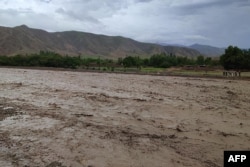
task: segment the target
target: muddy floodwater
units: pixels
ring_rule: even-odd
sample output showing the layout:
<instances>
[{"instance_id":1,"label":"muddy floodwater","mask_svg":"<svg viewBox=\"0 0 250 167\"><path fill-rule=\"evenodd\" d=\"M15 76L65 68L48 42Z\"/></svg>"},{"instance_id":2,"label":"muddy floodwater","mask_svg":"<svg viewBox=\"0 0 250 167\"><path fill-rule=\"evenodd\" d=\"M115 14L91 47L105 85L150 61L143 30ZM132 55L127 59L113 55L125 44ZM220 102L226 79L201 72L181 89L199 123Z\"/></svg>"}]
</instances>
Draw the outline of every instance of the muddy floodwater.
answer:
<instances>
[{"instance_id":1,"label":"muddy floodwater","mask_svg":"<svg viewBox=\"0 0 250 167\"><path fill-rule=\"evenodd\" d=\"M91 167L180 167L188 166L201 167L218 167L223 166L223 150L250 150L250 81L238 80L165 76L135 75L99 73L16 69L0 68L0 166L7 167Z\"/></svg>"}]
</instances>

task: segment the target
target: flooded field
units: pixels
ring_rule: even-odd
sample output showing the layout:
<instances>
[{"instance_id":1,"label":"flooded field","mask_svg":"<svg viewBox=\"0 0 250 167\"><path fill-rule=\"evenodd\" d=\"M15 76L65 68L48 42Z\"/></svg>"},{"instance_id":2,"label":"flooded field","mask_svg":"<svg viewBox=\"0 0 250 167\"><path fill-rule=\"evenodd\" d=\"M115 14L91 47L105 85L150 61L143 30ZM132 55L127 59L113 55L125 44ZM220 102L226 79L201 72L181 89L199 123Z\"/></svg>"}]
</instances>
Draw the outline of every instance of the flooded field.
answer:
<instances>
[{"instance_id":1,"label":"flooded field","mask_svg":"<svg viewBox=\"0 0 250 167\"><path fill-rule=\"evenodd\" d=\"M250 81L197 78L185 77L114 74L79 72L13 69L0 68L0 166L11 167L21 166L68 167L164 167L182 167L186 166L207 167L216 167L223 166L223 150L250 150Z\"/></svg>"}]
</instances>

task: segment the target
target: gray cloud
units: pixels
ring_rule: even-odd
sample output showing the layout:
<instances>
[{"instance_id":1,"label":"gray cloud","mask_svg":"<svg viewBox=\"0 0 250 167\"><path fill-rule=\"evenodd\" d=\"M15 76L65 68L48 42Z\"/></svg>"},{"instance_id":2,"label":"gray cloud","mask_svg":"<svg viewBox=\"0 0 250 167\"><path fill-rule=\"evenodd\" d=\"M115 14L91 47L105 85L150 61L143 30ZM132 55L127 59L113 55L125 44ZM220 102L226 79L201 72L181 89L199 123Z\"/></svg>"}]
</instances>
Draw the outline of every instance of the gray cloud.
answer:
<instances>
[{"instance_id":1,"label":"gray cloud","mask_svg":"<svg viewBox=\"0 0 250 167\"><path fill-rule=\"evenodd\" d=\"M232 0L207 0L205 1L198 1L195 3L189 3L178 6L177 7L176 9L183 12L183 14L200 14L204 12L205 11L203 10L208 11L206 10L213 11L214 8L227 8L231 6L239 7L241 6L250 5L250 1L248 0L236 0L238 1Z\"/></svg>"},{"instance_id":2,"label":"gray cloud","mask_svg":"<svg viewBox=\"0 0 250 167\"><path fill-rule=\"evenodd\" d=\"M56 12L65 16L69 16L67 17L71 18L81 21L85 21L94 23L98 24L99 22L98 20L93 17L89 16L87 13L83 13L80 15L79 13L75 13L75 12L71 10L69 11L65 11L64 9L60 8L56 10Z\"/></svg>"},{"instance_id":3,"label":"gray cloud","mask_svg":"<svg viewBox=\"0 0 250 167\"><path fill-rule=\"evenodd\" d=\"M206 44L224 47L230 44L242 47L249 47L250 42L248 38L250 36L249 21L247 20L250 16L250 0L194 0L190 1L176 0L117 0L115 1L105 0L100 1L94 0L9 0L0 1L0 25L5 26L16 26L21 24L25 24L31 27L44 29L48 31L58 31L73 30L84 31L101 34L126 36L138 40L148 42L175 43L189 45L193 43L197 43Z\"/></svg>"}]
</instances>

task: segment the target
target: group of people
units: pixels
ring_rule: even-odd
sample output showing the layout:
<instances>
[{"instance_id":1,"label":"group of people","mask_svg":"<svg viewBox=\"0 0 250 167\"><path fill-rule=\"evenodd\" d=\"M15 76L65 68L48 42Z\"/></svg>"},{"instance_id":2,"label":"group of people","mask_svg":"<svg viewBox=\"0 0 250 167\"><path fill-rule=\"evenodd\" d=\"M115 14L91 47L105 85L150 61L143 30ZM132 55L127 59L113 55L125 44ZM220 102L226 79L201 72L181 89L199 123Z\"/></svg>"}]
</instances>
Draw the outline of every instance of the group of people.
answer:
<instances>
[{"instance_id":1,"label":"group of people","mask_svg":"<svg viewBox=\"0 0 250 167\"><path fill-rule=\"evenodd\" d=\"M230 77L240 77L241 75L240 71L223 71L223 76Z\"/></svg>"}]
</instances>

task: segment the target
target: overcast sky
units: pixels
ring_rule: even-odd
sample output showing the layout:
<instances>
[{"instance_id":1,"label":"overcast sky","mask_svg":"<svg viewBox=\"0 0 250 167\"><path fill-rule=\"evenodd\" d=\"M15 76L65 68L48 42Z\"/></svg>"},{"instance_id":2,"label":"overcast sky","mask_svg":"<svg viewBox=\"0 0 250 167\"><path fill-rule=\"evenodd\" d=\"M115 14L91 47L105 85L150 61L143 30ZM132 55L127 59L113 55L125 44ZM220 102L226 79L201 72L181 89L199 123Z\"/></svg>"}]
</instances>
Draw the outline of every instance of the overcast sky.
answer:
<instances>
[{"instance_id":1,"label":"overcast sky","mask_svg":"<svg viewBox=\"0 0 250 167\"><path fill-rule=\"evenodd\" d=\"M137 40L145 42L152 42L172 44L190 45L195 43L206 44L221 47L226 47L229 45L235 45L244 48L250 48L250 0L0 0L0 26L12 27L24 24L30 27L35 28L43 29L51 32L58 31L75 30L100 34L125 36Z\"/></svg>"}]
</instances>

